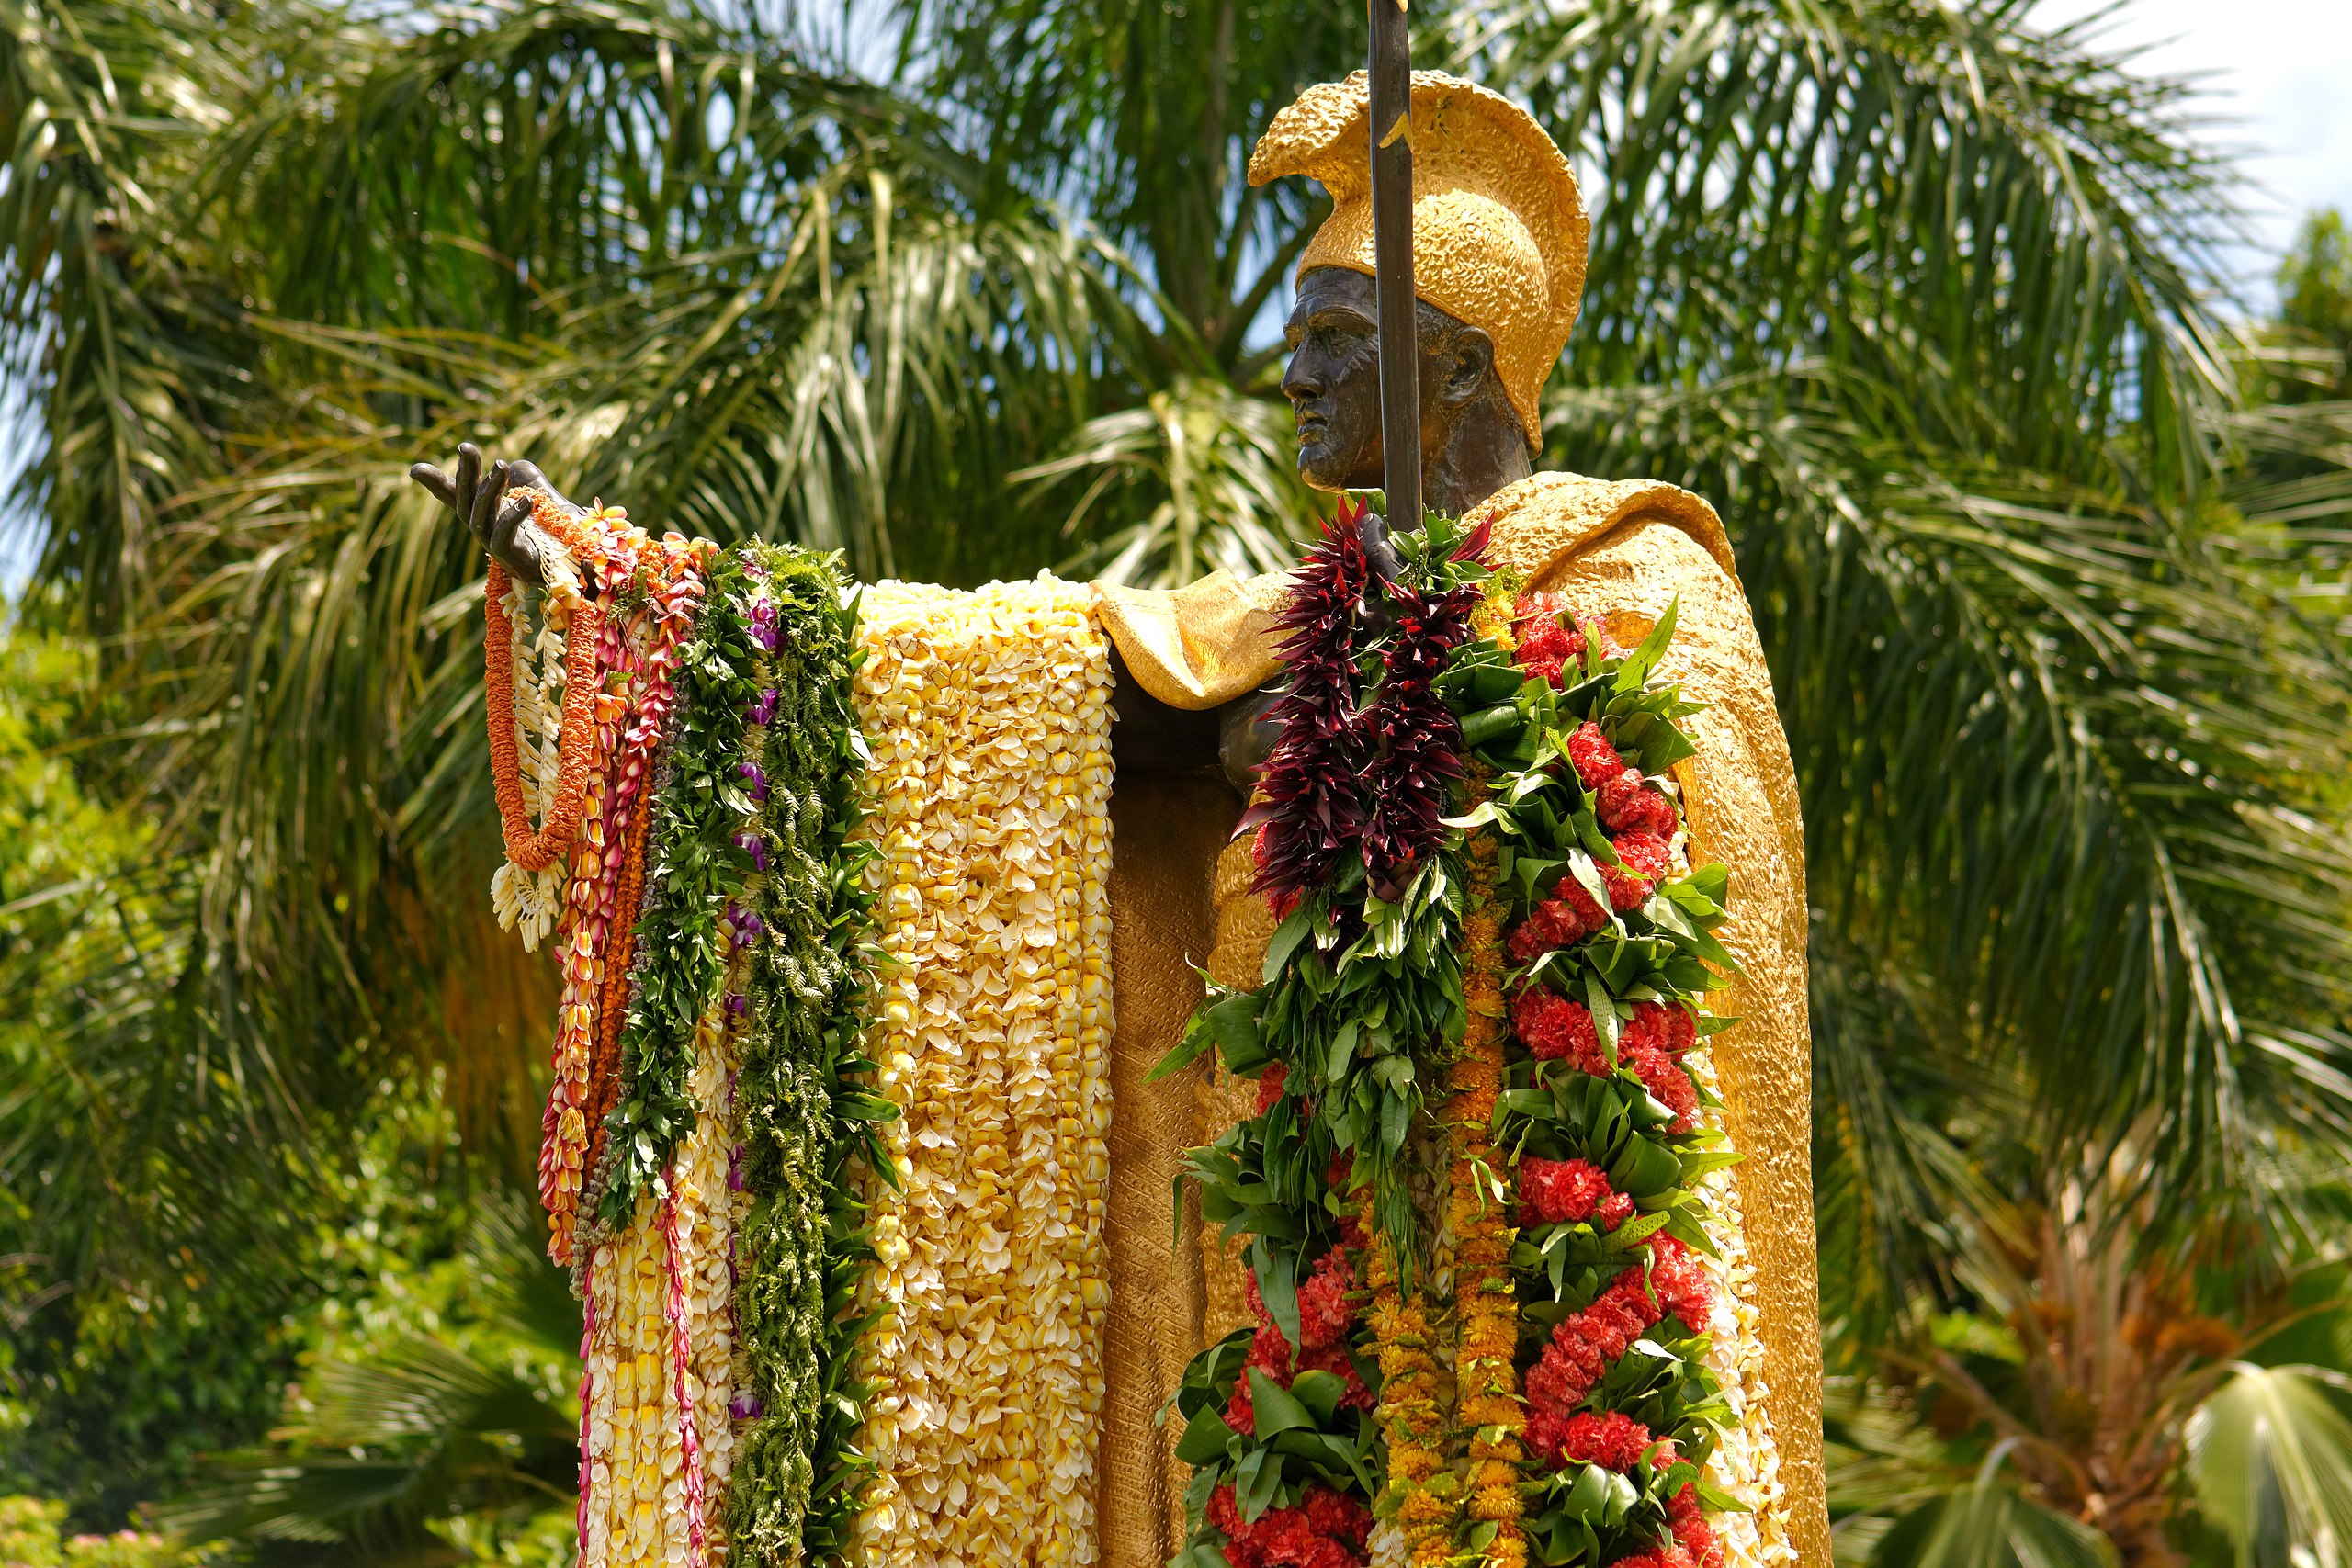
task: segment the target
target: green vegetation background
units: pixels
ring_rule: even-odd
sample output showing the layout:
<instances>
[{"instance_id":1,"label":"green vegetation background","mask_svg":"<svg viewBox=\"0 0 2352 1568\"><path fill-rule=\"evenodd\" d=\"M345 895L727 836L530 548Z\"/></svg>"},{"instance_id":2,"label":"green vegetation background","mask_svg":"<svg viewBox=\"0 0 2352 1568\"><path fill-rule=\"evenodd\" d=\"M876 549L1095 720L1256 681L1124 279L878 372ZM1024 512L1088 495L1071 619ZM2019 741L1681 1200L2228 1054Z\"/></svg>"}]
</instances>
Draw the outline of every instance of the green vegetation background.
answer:
<instances>
[{"instance_id":1,"label":"green vegetation background","mask_svg":"<svg viewBox=\"0 0 2352 1568\"><path fill-rule=\"evenodd\" d=\"M842 547L861 572L967 582L1052 566L1157 582L1283 563L1318 506L1293 479L1275 326L1317 197L1240 181L1247 147L1295 91L1361 61L1361 8L1236 0L885 0L799 15L627 0L448 7L0 2L0 359L33 390L44 448L10 499L40 556L0 652L0 1561L354 1562L557 1562L568 1550L576 1308L537 1251L528 1201L550 982L486 917L495 833L479 734L479 557L400 475L473 437L665 525ZM1902 1566L2331 1562L2352 1543L2352 1348L2341 1304L2352 1137L2352 880L2345 858L2352 702L2342 610L2352 516L2352 243L2318 217L2280 271L2277 319L2247 328L2220 274L2243 196L2180 85L2133 77L2081 29L2041 29L2020 0L1457 0L1415 6L1416 52L1528 102L1574 159L1596 217L1585 313L1548 395L1545 465L1686 483L1729 519L1803 781L1815 921L1816 1162L1839 1559Z\"/></svg>"}]
</instances>

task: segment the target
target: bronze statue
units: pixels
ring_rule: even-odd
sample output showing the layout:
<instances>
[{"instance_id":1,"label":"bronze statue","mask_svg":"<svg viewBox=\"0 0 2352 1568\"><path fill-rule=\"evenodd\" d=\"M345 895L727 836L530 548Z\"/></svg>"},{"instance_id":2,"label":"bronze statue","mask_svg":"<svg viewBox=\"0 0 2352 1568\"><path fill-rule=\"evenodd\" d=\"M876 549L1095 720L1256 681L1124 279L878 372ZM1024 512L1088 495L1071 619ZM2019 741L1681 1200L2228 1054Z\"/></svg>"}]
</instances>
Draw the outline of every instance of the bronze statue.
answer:
<instances>
[{"instance_id":1,"label":"bronze statue","mask_svg":"<svg viewBox=\"0 0 2352 1568\"><path fill-rule=\"evenodd\" d=\"M1778 1443L1777 1475L1758 1505L1750 1562L1829 1562L1819 1455L1819 1363L1813 1277L1803 860L1793 779L1761 655L1722 524L1705 502L1668 485L1532 472L1542 384L1558 360L1581 299L1588 224L1567 163L1525 111L1468 82L1417 72L1411 88L1421 503L1434 513L1492 524L1491 560L1528 587L1558 592L1631 645L1676 605L1679 624L1668 661L1706 711L1691 722L1701 754L1676 768L1695 840L1730 868L1738 902L1725 939L1746 971L1723 1010L1746 1020L1716 1041L1729 1133L1745 1156L1738 1179L1763 1352L1752 1391ZM1239 806L1215 769L1245 792L1266 739L1257 719L1279 667L1272 629L1284 579L1238 581L1222 572L1176 592L1095 584L1098 615L1119 653L1113 922L1117 940L1112 1197L1113 1324L1100 1489L1104 1561L1144 1568L1182 1540L1182 1470L1150 1417L1192 1348L1243 1319L1238 1287L1214 1244L1199 1267L1167 1246L1167 1190L1183 1146L1211 1138L1234 1113L1234 1086L1194 1077L1146 1087L1142 1077L1173 1042L1199 990L1187 965L1204 953L1220 982L1254 986L1271 919L1253 894L1245 846L1217 852ZM1301 475L1326 491L1376 487L1385 472L1365 78L1312 87L1276 118L1251 158L1252 183L1303 174L1326 186L1335 209L1301 261L1283 389L1296 415ZM422 462L411 471L512 574L537 583L547 547L509 488L553 489L529 462L490 462L468 444L449 474ZM1121 880L1130 909L1150 900L1150 931L1123 911Z\"/></svg>"}]
</instances>

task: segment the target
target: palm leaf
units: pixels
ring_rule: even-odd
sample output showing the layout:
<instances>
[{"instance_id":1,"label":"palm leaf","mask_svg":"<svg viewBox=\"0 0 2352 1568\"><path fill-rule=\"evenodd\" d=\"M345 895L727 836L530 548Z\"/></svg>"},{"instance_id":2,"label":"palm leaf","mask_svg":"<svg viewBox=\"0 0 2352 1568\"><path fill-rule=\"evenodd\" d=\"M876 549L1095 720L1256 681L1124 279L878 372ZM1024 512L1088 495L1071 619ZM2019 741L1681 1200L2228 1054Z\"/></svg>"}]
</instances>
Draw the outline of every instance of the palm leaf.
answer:
<instances>
[{"instance_id":1,"label":"palm leaf","mask_svg":"<svg viewBox=\"0 0 2352 1568\"><path fill-rule=\"evenodd\" d=\"M2004 1483L2001 1472L2006 1448L1997 1446L1981 1465L1971 1483L1926 1504L1897 1521L1878 1544L1871 1561L1878 1568L2111 1568L2120 1561L2106 1537L2080 1521L2035 1503Z\"/></svg>"},{"instance_id":2,"label":"palm leaf","mask_svg":"<svg viewBox=\"0 0 2352 1568\"><path fill-rule=\"evenodd\" d=\"M2204 1517L2225 1533L2243 1568L2285 1568L2290 1562L2333 1561L2352 1540L2352 1382L2337 1371L2309 1366L2260 1367L2240 1364L2232 1379L2200 1407L2189 1424L2188 1473Z\"/></svg>"}]
</instances>

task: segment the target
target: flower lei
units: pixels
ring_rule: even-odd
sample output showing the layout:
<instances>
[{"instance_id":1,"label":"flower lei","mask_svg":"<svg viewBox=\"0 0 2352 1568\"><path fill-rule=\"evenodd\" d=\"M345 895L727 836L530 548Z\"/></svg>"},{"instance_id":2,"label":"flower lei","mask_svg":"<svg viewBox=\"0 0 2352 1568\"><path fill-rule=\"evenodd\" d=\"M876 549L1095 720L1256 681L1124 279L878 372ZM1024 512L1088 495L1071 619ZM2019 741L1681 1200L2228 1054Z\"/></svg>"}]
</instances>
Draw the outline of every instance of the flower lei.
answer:
<instances>
[{"instance_id":1,"label":"flower lei","mask_svg":"<svg viewBox=\"0 0 2352 1568\"><path fill-rule=\"evenodd\" d=\"M577 834L594 758L593 732L603 615L598 604L582 598L574 583L559 580L551 599L570 623L557 779L541 828L530 827L518 752L514 702L515 671L510 603L519 604L519 590L494 558L489 565L486 582L485 687L493 784L508 861L524 872L542 872L570 849ZM605 552L601 529L626 517L625 512L597 509L577 521L562 512L543 491L519 491L514 493L531 506L533 521L582 560L600 560Z\"/></svg>"},{"instance_id":2,"label":"flower lei","mask_svg":"<svg viewBox=\"0 0 2352 1568\"><path fill-rule=\"evenodd\" d=\"M1211 1051L1262 1086L1259 1112L1192 1158L1205 1222L1249 1237L1250 1299L1259 1322L1196 1357L1176 1395L1193 1534L1180 1564L1542 1563L1596 1568L1721 1568L1727 1517L1747 1506L1710 1481L1710 1456L1744 1416L1712 1337L1727 1321L1715 1235L1732 1213L1703 1036L1720 1026L1701 1006L1733 964L1714 934L1727 887L1721 867L1691 868L1668 767L1694 752L1678 722L1695 709L1653 672L1672 635L1672 613L1630 654L1545 594L1516 599L1475 562L1483 541L1442 520L1398 542L1408 570L1387 594L1390 626L1365 642L1360 551L1349 511L1306 565L1288 621L1293 679L1255 827L1261 887L1281 917L1260 991L1213 993L1162 1074ZM1450 1096L1434 1129L1422 1119L1419 1081L1440 1066ZM1326 1307L1315 1293L1362 1272L1364 1292ZM1438 1264L1423 1281L1413 1268L1426 1234Z\"/></svg>"},{"instance_id":3,"label":"flower lei","mask_svg":"<svg viewBox=\"0 0 2352 1568\"><path fill-rule=\"evenodd\" d=\"M581 1543L583 1565L648 1561L789 1562L839 1555L855 1505L865 1388L856 1376L861 1320L842 1311L872 1258L845 1161L881 1158L872 1125L896 1112L865 1089L856 1047L867 897L857 884L868 851L851 844L864 749L849 705L856 620L833 558L759 544L735 551L633 529L616 507L571 515L544 494L523 491L539 525L569 556L551 558L547 625L564 633L562 716L514 669L523 596L493 568L485 657L493 762L510 856L499 908L533 918L515 874L555 875L570 857L559 951L564 977L540 1169L555 1257L574 1261L587 1305L582 1351Z\"/></svg>"},{"instance_id":4,"label":"flower lei","mask_svg":"<svg viewBox=\"0 0 2352 1568\"><path fill-rule=\"evenodd\" d=\"M1359 530L1363 507L1344 506L1304 569L1285 621L1288 688L1268 716L1283 727L1243 831L1255 829L1259 886L1283 921L1270 941L1256 1024L1299 1053L1293 1065L1324 1090L1311 1100L1335 1146L1352 1153L1351 1181L1368 1186L1366 1223L1388 1239L1402 1281L1411 1280L1428 1242L1406 1188L1405 1138L1421 1118L1431 1051L1461 1035L1459 836L1442 823L1446 782L1459 775L1459 724L1434 696L1431 682L1466 637L1476 591L1453 580L1484 546L1484 536L1450 534L1420 586L1406 584L1388 596L1397 614L1395 633L1374 648L1355 647L1368 578ZM1229 1067L1254 1073L1266 1056ZM1270 1299L1282 1300L1289 1286L1275 1281Z\"/></svg>"},{"instance_id":5,"label":"flower lei","mask_svg":"<svg viewBox=\"0 0 2352 1568\"><path fill-rule=\"evenodd\" d=\"M566 622L565 691L556 744L558 774L540 829L529 827L514 700L517 676L509 605L520 599L501 566L491 563L485 611L485 696L493 777L509 858L500 875L537 874L573 852L559 942L562 974L558 1032L551 1053L555 1079L544 1114L538 1184L550 1225L550 1255L564 1262L577 1262L582 1239L576 1221L586 1175L596 1165L593 1143L613 1076L641 871L642 831L636 802L668 705L667 653L697 597L701 550L674 535L658 542L628 523L625 510L600 505L573 515L541 491L520 490L538 528L566 552L550 569L548 618ZM576 573L584 573L596 596L584 595Z\"/></svg>"},{"instance_id":6,"label":"flower lei","mask_svg":"<svg viewBox=\"0 0 2352 1568\"><path fill-rule=\"evenodd\" d=\"M623 643L617 662L633 678L634 701L615 752L613 785L605 807L606 832L619 837L622 854L605 859L599 907L609 929L588 1066L588 1092L582 1118L590 1134L582 1167L587 1174L581 1206L602 1224L614 1224L632 1212L629 1204L607 1205L603 1192L614 1156L612 1118L635 1077L632 1047L641 1052L647 1025L638 1005L651 966L640 944L659 940L664 922L644 918L648 856L663 801L655 800L670 742L679 651L696 626L704 591L702 578L713 551L673 535L640 550L635 575L616 587L622 599L641 602L647 615L639 631ZM694 1008L681 1021L673 1021L671 1064L680 1073L690 1061ZM672 1148L684 1127L666 1128ZM661 994L676 1000L687 994L674 987Z\"/></svg>"},{"instance_id":7,"label":"flower lei","mask_svg":"<svg viewBox=\"0 0 2352 1568\"><path fill-rule=\"evenodd\" d=\"M1712 932L1724 918L1726 880L1721 866L1689 868L1680 807L1667 771L1695 750L1678 722L1696 709L1653 672L1673 636L1672 607L1637 649L1619 651L1599 622L1577 624L1556 596L1537 593L1513 603L1514 650L1492 643L1449 674L1479 762L1496 770L1493 794L1459 820L1493 847L1512 987L1507 1073L1490 1123L1513 1173L1519 1232L1509 1252L1523 1324L1542 1334L1524 1376L1524 1444L1534 1476L1521 1505L1526 1542L1542 1562L1630 1568L1722 1568L1724 1557L1713 1518L1747 1507L1706 1479L1709 1458L1733 1416L1710 1356L1717 1294L1705 1258L1717 1251L1706 1180L1736 1159L1710 1122L1716 1110L1700 1042L1721 1024L1702 1006L1736 965Z\"/></svg>"},{"instance_id":8,"label":"flower lei","mask_svg":"<svg viewBox=\"0 0 2352 1568\"><path fill-rule=\"evenodd\" d=\"M1443 807L1462 772L1459 726L1437 682L1468 637L1483 538L1443 525L1398 543L1412 560L1407 580L1389 595L1393 629L1360 648L1365 584L1357 506L1337 517L1306 568L1289 616L1292 687L1274 713L1283 726L1261 806L1250 816L1263 890L1284 919L1270 942L1260 991L1213 994L1161 1074L1216 1049L1229 1070L1264 1085L1260 1113L1192 1157L1204 1222L1248 1236L1249 1295L1261 1324L1209 1348L1189 1366L1174 1406L1187 1423L1176 1453L1197 1469L1188 1498L1190 1564L1306 1562L1256 1545L1264 1529L1331 1568L1363 1562L1377 1510L1433 1541L1451 1518L1438 1330L1419 1281L1429 1237L1408 1188L1425 1080L1463 1032L1461 833L1447 828ZM1315 1361L1311 1294L1362 1268L1367 1301L1340 1314L1345 1370ZM1367 760L1353 785L1329 778L1358 753Z\"/></svg>"},{"instance_id":9,"label":"flower lei","mask_svg":"<svg viewBox=\"0 0 2352 1568\"><path fill-rule=\"evenodd\" d=\"M741 707L750 739L735 784L756 807L753 826L738 841L756 868L744 892L723 918L756 955L729 984L726 1005L744 1041L737 1095L742 1142L735 1172L752 1206L742 1229L737 1301L746 1375L733 1408L743 1423L729 1512L729 1534L752 1563L832 1561L847 1550L858 1494L871 1465L855 1445L872 1392L859 1371L865 1319L842 1310L875 1257L850 1165L896 1174L877 1129L898 1111L871 1092L857 1029L871 973L871 896L861 884L873 850L850 839L861 821L865 751L853 704L857 615L835 557L756 545L745 563L760 586L748 617L752 677Z\"/></svg>"},{"instance_id":10,"label":"flower lei","mask_svg":"<svg viewBox=\"0 0 2352 1568\"><path fill-rule=\"evenodd\" d=\"M870 1563L1091 1562L1096 1552L1094 1463L1102 1395L1099 1359L1109 1300L1102 1207L1108 1175L1110 653L1084 588L1044 578L964 592L892 583L867 591L856 697L871 748L868 886L876 896L876 942L888 954L868 1036L878 1091L900 1109L885 1135L899 1183L867 1181L875 1262L859 1298L877 1390L865 1437L875 1472L860 1501L854 1548Z\"/></svg>"},{"instance_id":11,"label":"flower lei","mask_svg":"<svg viewBox=\"0 0 2352 1568\"><path fill-rule=\"evenodd\" d=\"M1499 1156L1489 1136L1505 1078L1506 1010L1500 984L1504 969L1498 846L1493 835L1476 832L1469 840L1467 908L1464 925L1466 1022L1462 1054L1451 1066L1447 1125L1455 1155L1448 1179L1447 1228L1455 1239L1456 1375L1460 1425L1470 1433L1464 1504L1472 1525L1466 1544L1497 1568L1522 1568L1527 1560L1518 1470L1524 1454L1520 1438L1525 1424L1517 1368L1519 1310L1510 1255L1517 1230L1510 1224Z\"/></svg>"},{"instance_id":12,"label":"flower lei","mask_svg":"<svg viewBox=\"0 0 2352 1568\"><path fill-rule=\"evenodd\" d=\"M512 735L519 751L519 788L526 822L545 819L561 782L562 707L567 673L569 608L561 590L545 595L544 612L534 630L530 607L519 583L509 581L494 602L509 627L508 649L514 674L507 688L514 716L511 727L492 718L493 737ZM565 903L566 869L559 861L530 872L503 858L491 883L493 909L502 929L517 931L526 952L535 952L555 927ZM487 680L496 681L501 660L492 646L486 653Z\"/></svg>"}]
</instances>

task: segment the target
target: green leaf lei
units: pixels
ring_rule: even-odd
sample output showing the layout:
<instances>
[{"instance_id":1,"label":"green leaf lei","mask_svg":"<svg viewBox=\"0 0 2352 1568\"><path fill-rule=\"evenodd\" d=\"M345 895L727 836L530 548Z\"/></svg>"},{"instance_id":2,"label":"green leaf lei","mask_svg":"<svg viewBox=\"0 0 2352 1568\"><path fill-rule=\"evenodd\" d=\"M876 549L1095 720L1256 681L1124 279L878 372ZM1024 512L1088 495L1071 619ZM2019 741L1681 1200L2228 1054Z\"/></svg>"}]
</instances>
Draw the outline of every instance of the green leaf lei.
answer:
<instances>
[{"instance_id":1,"label":"green leaf lei","mask_svg":"<svg viewBox=\"0 0 2352 1568\"><path fill-rule=\"evenodd\" d=\"M643 900L636 925L630 997L620 1035L620 1094L605 1120L604 1160L588 1182L598 1221L607 1231L627 1224L643 1193L662 1190L664 1172L697 1118L690 1089L698 1021L718 995L725 963L718 922L724 904L742 887L749 862L734 840L757 812L737 773L744 754L754 649L745 612L752 586L735 553L712 551L705 557L702 602L692 636L679 646L670 720L651 782L652 825L647 846Z\"/></svg>"},{"instance_id":2,"label":"green leaf lei","mask_svg":"<svg viewBox=\"0 0 2352 1568\"><path fill-rule=\"evenodd\" d=\"M743 1143L742 1177L753 1206L739 1235L736 1310L758 1415L740 1432L729 1507L729 1533L740 1561L765 1564L833 1561L848 1551L861 1483L873 1467L856 1445L871 1388L860 1376L858 1348L868 1320L851 1314L858 1280L873 1258L852 1162L897 1179L876 1125L896 1117L895 1108L869 1091L858 1031L875 953L867 942L871 899L860 880L872 849L851 841L867 755L853 706L857 609L846 597L838 557L764 545L747 547L747 557L775 612L775 649L757 664L758 702L772 704L756 758L767 792L756 826L767 869L752 900L761 925L746 976L747 1017L736 1094Z\"/></svg>"},{"instance_id":3,"label":"green leaf lei","mask_svg":"<svg viewBox=\"0 0 2352 1568\"><path fill-rule=\"evenodd\" d=\"M1287 1068L1284 1095L1205 1148L1192 1151L1186 1178L1198 1185L1203 1223L1250 1241L1245 1255L1269 1316L1295 1347L1301 1339L1298 1287L1322 1255L1340 1244L1356 1201L1331 1179L1335 1156L1352 1160L1351 1186L1373 1185L1376 1222L1410 1260L1422 1235L1411 1199L1412 1133L1427 1124L1423 1094L1460 1046L1466 1018L1460 958L1464 834L1456 828L1393 902L1372 894L1361 856L1349 855L1329 885L1308 895L1269 939L1261 988L1242 993L1214 987L1182 1043L1154 1071L1163 1077L1215 1051L1230 1072L1254 1078L1277 1063ZM1193 1358L1170 1404L1184 1427L1178 1455L1196 1467L1185 1497L1193 1539L1177 1561L1184 1568L1216 1568L1220 1538L1204 1520L1212 1492L1231 1483L1244 1519L1298 1505L1311 1486L1326 1486L1368 1502L1380 1495L1386 1464L1371 1415L1338 1404L1339 1381L1327 1372L1301 1371L1286 1393L1256 1370L1249 1371L1257 1431L1235 1433L1221 1417L1243 1369L1253 1335L1243 1328ZM1408 587L1432 592L1486 578L1484 567L1451 558L1466 530L1437 519L1421 534L1396 536ZM1374 638L1356 650L1364 705L1377 702L1383 641ZM1381 1378L1366 1345L1349 1351L1358 1375L1376 1394Z\"/></svg>"},{"instance_id":4,"label":"green leaf lei","mask_svg":"<svg viewBox=\"0 0 2352 1568\"><path fill-rule=\"evenodd\" d=\"M741 1145L737 1171L752 1205L737 1236L736 1320L749 1375L732 1414L743 1419L729 1490L728 1529L741 1561L766 1565L829 1561L846 1551L866 1461L855 1446L870 1389L858 1373L858 1346L867 1322L850 1314L859 1277L872 1258L851 1161L894 1175L876 1127L896 1111L867 1089L857 1034L873 953L866 944L870 898L860 883L870 848L852 842L866 753L853 708L857 616L836 556L754 543L706 558L702 608L692 637L681 645L670 728L653 783L653 816L630 1001L622 1032L622 1094L605 1121L607 1155L591 1190L603 1225L626 1224L644 1193L656 1192L698 1112L691 1092L696 1028L729 978L721 921L731 921L741 944L740 993L723 998L741 1017L732 1109Z\"/></svg>"}]
</instances>

